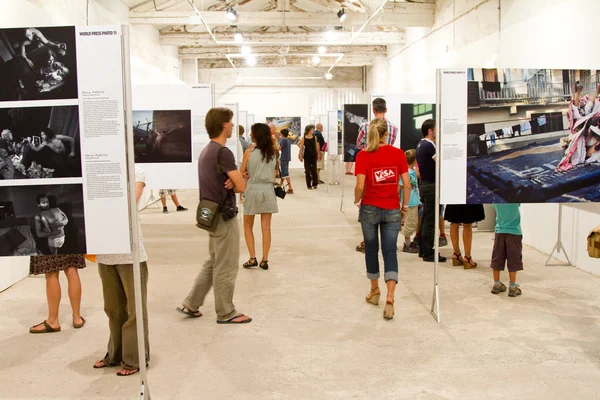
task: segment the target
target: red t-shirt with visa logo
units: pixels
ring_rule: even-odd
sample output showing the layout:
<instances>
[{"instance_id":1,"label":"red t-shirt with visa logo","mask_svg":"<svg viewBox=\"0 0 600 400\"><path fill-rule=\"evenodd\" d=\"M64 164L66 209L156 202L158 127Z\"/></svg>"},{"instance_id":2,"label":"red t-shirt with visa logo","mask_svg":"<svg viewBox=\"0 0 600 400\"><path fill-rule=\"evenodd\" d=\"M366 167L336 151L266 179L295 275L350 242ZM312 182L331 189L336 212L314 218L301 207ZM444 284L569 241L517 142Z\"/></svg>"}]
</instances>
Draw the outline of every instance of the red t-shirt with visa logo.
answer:
<instances>
[{"instance_id":1,"label":"red t-shirt with visa logo","mask_svg":"<svg viewBox=\"0 0 600 400\"><path fill-rule=\"evenodd\" d=\"M400 149L389 145L383 145L375 152L360 151L357 156L355 170L355 175L362 174L366 176L364 196L363 195L362 204L375 206L384 209L398 209L400 206L400 200L398 191L398 187L401 175L408 172L408 166L404 152Z\"/></svg>"}]
</instances>

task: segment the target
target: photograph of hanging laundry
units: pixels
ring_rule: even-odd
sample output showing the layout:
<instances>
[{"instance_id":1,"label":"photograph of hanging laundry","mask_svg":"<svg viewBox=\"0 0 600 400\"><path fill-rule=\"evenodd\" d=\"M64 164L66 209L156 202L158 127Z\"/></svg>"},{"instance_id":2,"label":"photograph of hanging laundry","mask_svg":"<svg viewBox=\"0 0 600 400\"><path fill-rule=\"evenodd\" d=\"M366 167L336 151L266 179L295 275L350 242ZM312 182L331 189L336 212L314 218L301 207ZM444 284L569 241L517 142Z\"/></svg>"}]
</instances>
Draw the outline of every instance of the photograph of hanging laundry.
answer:
<instances>
[{"instance_id":1,"label":"photograph of hanging laundry","mask_svg":"<svg viewBox=\"0 0 600 400\"><path fill-rule=\"evenodd\" d=\"M467 203L472 204L498 203L587 202L600 202L600 71L590 70L518 69L474 69L468 69L467 186Z\"/></svg>"}]
</instances>

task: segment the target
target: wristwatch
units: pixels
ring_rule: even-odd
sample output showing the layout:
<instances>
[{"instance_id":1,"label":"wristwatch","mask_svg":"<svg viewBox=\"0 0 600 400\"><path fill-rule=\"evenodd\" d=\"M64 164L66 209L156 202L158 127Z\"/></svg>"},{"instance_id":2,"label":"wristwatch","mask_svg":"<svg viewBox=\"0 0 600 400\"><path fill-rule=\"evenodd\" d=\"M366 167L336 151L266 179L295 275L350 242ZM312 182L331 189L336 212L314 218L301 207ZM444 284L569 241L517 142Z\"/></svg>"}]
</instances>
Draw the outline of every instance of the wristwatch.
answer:
<instances>
[{"instance_id":1,"label":"wristwatch","mask_svg":"<svg viewBox=\"0 0 600 400\"><path fill-rule=\"evenodd\" d=\"M408 210L407 209L410 207L407 205L402 205L402 209Z\"/></svg>"}]
</instances>

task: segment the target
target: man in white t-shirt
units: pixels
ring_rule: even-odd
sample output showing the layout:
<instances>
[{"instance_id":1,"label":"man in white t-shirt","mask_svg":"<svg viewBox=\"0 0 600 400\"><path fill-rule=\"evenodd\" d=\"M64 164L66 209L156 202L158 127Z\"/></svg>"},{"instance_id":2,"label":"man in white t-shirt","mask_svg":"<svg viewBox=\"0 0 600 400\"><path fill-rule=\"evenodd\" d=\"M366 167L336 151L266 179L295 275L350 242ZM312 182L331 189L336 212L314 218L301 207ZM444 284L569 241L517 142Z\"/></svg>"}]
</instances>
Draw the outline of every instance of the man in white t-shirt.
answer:
<instances>
[{"instance_id":1,"label":"man in white t-shirt","mask_svg":"<svg viewBox=\"0 0 600 400\"><path fill-rule=\"evenodd\" d=\"M96 362L94 368L121 366L116 374L120 376L128 376L139 372L139 360L135 306L133 264L133 254L120 254L118 255L97 255L96 260L99 266L99 273L102 283L104 302L104 309L108 317L110 333L107 352L103 359ZM140 270L141 274L143 319L145 343L145 355L146 363L150 361L148 334L147 294L148 268L146 262L148 258L144 247L140 223L137 217ZM145 173L140 167L135 166L136 202L140 199L145 186Z\"/></svg>"}]
</instances>

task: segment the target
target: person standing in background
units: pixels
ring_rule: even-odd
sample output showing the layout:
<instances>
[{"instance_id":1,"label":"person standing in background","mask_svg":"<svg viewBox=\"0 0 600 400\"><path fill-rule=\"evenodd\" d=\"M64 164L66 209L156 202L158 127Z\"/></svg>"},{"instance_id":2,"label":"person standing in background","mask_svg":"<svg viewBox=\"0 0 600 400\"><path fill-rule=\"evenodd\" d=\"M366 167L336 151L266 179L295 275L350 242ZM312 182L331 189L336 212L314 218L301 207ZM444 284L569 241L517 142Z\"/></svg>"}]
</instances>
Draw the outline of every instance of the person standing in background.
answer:
<instances>
[{"instance_id":1,"label":"person standing in background","mask_svg":"<svg viewBox=\"0 0 600 400\"><path fill-rule=\"evenodd\" d=\"M491 267L493 271L494 285L491 291L492 294L498 294L506 291L506 287L500 280L500 272L504 270L506 265L508 269L510 282L509 291L509 297L517 297L523 293L516 281L517 272L523 270L522 249L522 232L520 222L520 204L494 204L494 208L496 212L496 219L494 245L492 255Z\"/></svg>"},{"instance_id":2,"label":"person standing in background","mask_svg":"<svg viewBox=\"0 0 600 400\"><path fill-rule=\"evenodd\" d=\"M303 137L299 144L299 160L304 163L307 188L310 190L316 190L318 185L317 166L317 162L321 157L321 151L315 136L314 137L315 125L307 125L305 128L305 132Z\"/></svg>"},{"instance_id":3,"label":"person standing in background","mask_svg":"<svg viewBox=\"0 0 600 400\"><path fill-rule=\"evenodd\" d=\"M279 140L280 154L281 152L280 160L281 180L279 186L283 186L284 179L286 181L288 186L287 191L288 194L293 194L294 192L292 187L291 180L289 173L289 164L291 160L291 146L290 142L288 138L289 134L289 129L282 129L281 134L282 138Z\"/></svg>"},{"instance_id":4,"label":"person standing in background","mask_svg":"<svg viewBox=\"0 0 600 400\"><path fill-rule=\"evenodd\" d=\"M244 154L248 149L250 146L250 145L247 141L244 136L245 132L245 130L244 126L240 125L239 124L238 130L239 136L239 141L242 147L242 154Z\"/></svg>"},{"instance_id":5,"label":"person standing in background","mask_svg":"<svg viewBox=\"0 0 600 400\"><path fill-rule=\"evenodd\" d=\"M166 200L166 196L169 195L171 196L171 199L176 206L176 211L187 211L188 209L184 207L179 203L178 198L176 194L177 189L160 189L159 194L161 198L161 202L163 207L163 213L168 213L167 203Z\"/></svg>"},{"instance_id":6,"label":"person standing in background","mask_svg":"<svg viewBox=\"0 0 600 400\"><path fill-rule=\"evenodd\" d=\"M324 151L325 141L324 137L322 133L323 129L323 125L320 123L316 124L315 136L317 140L322 153L322 157L317 161L317 168L318 184L324 184L325 182L321 180L320 175L321 170L324 170L325 168Z\"/></svg>"}]
</instances>

